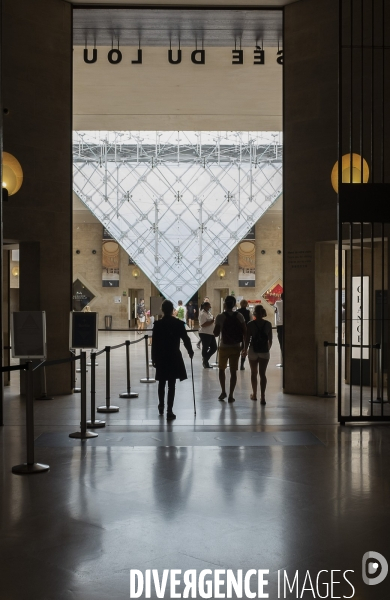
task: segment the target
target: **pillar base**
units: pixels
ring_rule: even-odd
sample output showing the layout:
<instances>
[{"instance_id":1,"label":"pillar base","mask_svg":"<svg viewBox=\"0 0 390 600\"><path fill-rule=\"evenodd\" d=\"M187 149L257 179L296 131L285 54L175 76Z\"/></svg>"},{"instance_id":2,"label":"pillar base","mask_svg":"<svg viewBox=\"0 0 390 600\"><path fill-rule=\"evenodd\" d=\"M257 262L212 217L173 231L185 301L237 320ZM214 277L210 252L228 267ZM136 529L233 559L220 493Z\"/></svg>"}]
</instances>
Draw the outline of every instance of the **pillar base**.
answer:
<instances>
[{"instance_id":1,"label":"pillar base","mask_svg":"<svg viewBox=\"0 0 390 600\"><path fill-rule=\"evenodd\" d=\"M88 420L86 424L87 424L87 428L92 429L97 428L101 428L106 426L106 422L102 420L93 420L95 421Z\"/></svg>"},{"instance_id":2,"label":"pillar base","mask_svg":"<svg viewBox=\"0 0 390 600\"><path fill-rule=\"evenodd\" d=\"M83 433L80 431L78 431L70 434L69 435L70 438L79 439L88 439L97 437L98 435L97 433L85 431L87 432Z\"/></svg>"},{"instance_id":3,"label":"pillar base","mask_svg":"<svg viewBox=\"0 0 390 600\"><path fill-rule=\"evenodd\" d=\"M119 407L117 406L111 405L107 407L108 406L104 405L97 408L97 412L106 413L110 413L119 412Z\"/></svg>"},{"instance_id":4,"label":"pillar base","mask_svg":"<svg viewBox=\"0 0 390 600\"><path fill-rule=\"evenodd\" d=\"M139 382L144 383L154 383L157 381L153 378L143 378L139 380L141 381Z\"/></svg>"},{"instance_id":5,"label":"pillar base","mask_svg":"<svg viewBox=\"0 0 390 600\"><path fill-rule=\"evenodd\" d=\"M134 392L125 392L120 394L119 393L119 398L135 398L139 396L139 394Z\"/></svg>"},{"instance_id":6,"label":"pillar base","mask_svg":"<svg viewBox=\"0 0 390 600\"><path fill-rule=\"evenodd\" d=\"M43 473L49 471L50 466L45 464L37 463L29 464L25 463L12 467L12 473L21 475L32 474L36 474Z\"/></svg>"}]
</instances>

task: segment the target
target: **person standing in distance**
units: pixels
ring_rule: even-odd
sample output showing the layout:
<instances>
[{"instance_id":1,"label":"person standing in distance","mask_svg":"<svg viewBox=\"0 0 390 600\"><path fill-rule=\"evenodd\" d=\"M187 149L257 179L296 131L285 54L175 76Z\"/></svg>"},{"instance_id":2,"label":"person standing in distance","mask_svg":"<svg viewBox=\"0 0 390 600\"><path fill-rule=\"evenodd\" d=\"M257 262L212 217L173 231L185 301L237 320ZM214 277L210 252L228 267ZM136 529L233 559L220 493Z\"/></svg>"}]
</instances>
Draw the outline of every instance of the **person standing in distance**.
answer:
<instances>
[{"instance_id":1,"label":"person standing in distance","mask_svg":"<svg viewBox=\"0 0 390 600\"><path fill-rule=\"evenodd\" d=\"M280 365L276 365L282 367L283 365L284 341L283 315L283 305L284 293L282 293L280 300L275 301L275 323L277 330L277 334L281 352L281 356L282 360Z\"/></svg>"},{"instance_id":2,"label":"person standing in distance","mask_svg":"<svg viewBox=\"0 0 390 600\"><path fill-rule=\"evenodd\" d=\"M205 302L211 303L208 297L205 297L203 301L200 306L200 310L202 310ZM196 345L197 349L200 349L201 341L201 339L200 338Z\"/></svg>"},{"instance_id":3,"label":"person standing in distance","mask_svg":"<svg viewBox=\"0 0 390 600\"><path fill-rule=\"evenodd\" d=\"M214 333L215 338L221 335L218 366L219 368L219 379L221 387L221 393L218 398L221 402L227 397L226 390L226 377L225 372L229 361L230 373L230 387L229 391L228 402L234 402L235 399L233 395L237 381L237 373L239 360L241 349L245 341L246 333L246 327L244 317L237 311L233 311L236 304L236 298L230 295L225 298L224 307L224 312L217 315L215 322Z\"/></svg>"},{"instance_id":4,"label":"person standing in distance","mask_svg":"<svg viewBox=\"0 0 390 600\"><path fill-rule=\"evenodd\" d=\"M182 300L180 300L179 299L177 308L175 309L175 313L174 313L177 318L185 323L186 323L186 317L187 311L185 307L183 304Z\"/></svg>"},{"instance_id":5,"label":"person standing in distance","mask_svg":"<svg viewBox=\"0 0 390 600\"><path fill-rule=\"evenodd\" d=\"M145 304L144 299L140 299L140 301L137 307L138 330L137 334L141 334L145 326L146 318Z\"/></svg>"},{"instance_id":6,"label":"person standing in distance","mask_svg":"<svg viewBox=\"0 0 390 600\"><path fill-rule=\"evenodd\" d=\"M272 326L270 322L264 319L267 314L263 306L259 304L255 306L254 313L256 319L248 323L245 344L242 354L244 357L248 352L248 357L251 370L251 377L252 393L250 396L251 400L257 401L257 372L260 376L261 406L266 404L265 396L266 384L267 384L266 371L270 357L270 349L272 345Z\"/></svg>"},{"instance_id":7,"label":"person standing in distance","mask_svg":"<svg viewBox=\"0 0 390 600\"><path fill-rule=\"evenodd\" d=\"M166 384L168 384L167 405L167 422L176 419L176 415L173 412L175 393L176 379L182 381L188 378L180 348L180 340L182 340L187 351L192 360L194 354L189 336L186 331L185 322L173 316L174 307L171 301L165 300L162 304L163 319L155 321L153 331L152 358L152 363L156 370L155 378L159 382L158 387L158 408L160 417L164 415L165 401L165 392Z\"/></svg>"},{"instance_id":8,"label":"person standing in distance","mask_svg":"<svg viewBox=\"0 0 390 600\"><path fill-rule=\"evenodd\" d=\"M249 309L248 308L248 301L244 299L243 298L240 302L240 307L241 308L237 309L237 312L241 313L245 320L246 326L252 320L252 316ZM240 370L245 370L244 364L245 362L246 355L241 354L241 359Z\"/></svg>"},{"instance_id":9,"label":"person standing in distance","mask_svg":"<svg viewBox=\"0 0 390 600\"><path fill-rule=\"evenodd\" d=\"M195 320L196 312L197 312L196 307L191 300L188 304L187 307L187 311L188 325L190 329L193 329L195 324Z\"/></svg>"},{"instance_id":10,"label":"person standing in distance","mask_svg":"<svg viewBox=\"0 0 390 600\"><path fill-rule=\"evenodd\" d=\"M202 344L202 349L203 367L208 369L212 368L209 363L210 358L217 351L217 346L213 331L214 319L210 311L211 307L210 302L204 302L202 306L203 306L199 316L199 334Z\"/></svg>"}]
</instances>

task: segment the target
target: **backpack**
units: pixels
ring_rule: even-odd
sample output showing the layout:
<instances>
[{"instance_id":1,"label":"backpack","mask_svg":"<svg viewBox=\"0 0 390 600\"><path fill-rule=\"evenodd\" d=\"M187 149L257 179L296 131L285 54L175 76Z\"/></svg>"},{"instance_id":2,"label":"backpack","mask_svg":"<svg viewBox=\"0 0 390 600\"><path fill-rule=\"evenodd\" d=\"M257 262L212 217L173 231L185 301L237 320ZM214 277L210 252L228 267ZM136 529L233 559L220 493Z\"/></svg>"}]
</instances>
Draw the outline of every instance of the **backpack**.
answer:
<instances>
[{"instance_id":1,"label":"backpack","mask_svg":"<svg viewBox=\"0 0 390 600\"><path fill-rule=\"evenodd\" d=\"M224 312L225 317L221 333L222 337L222 341L224 345L236 345L240 344L243 340L243 333L241 324L238 318L237 313L233 313L231 316L228 312Z\"/></svg>"},{"instance_id":2,"label":"backpack","mask_svg":"<svg viewBox=\"0 0 390 600\"><path fill-rule=\"evenodd\" d=\"M181 319L179 320L184 320L185 313L184 308L183 306L180 306L177 311L177 318Z\"/></svg>"},{"instance_id":3,"label":"backpack","mask_svg":"<svg viewBox=\"0 0 390 600\"><path fill-rule=\"evenodd\" d=\"M264 330L264 320L261 329L258 325L258 321L257 320L253 322L256 323L256 327L257 331L255 336L252 336L251 344L252 348L255 353L269 353L269 339L267 334Z\"/></svg>"},{"instance_id":4,"label":"backpack","mask_svg":"<svg viewBox=\"0 0 390 600\"><path fill-rule=\"evenodd\" d=\"M145 312L144 306L140 304L138 304L137 307L137 313L138 317L143 317Z\"/></svg>"}]
</instances>

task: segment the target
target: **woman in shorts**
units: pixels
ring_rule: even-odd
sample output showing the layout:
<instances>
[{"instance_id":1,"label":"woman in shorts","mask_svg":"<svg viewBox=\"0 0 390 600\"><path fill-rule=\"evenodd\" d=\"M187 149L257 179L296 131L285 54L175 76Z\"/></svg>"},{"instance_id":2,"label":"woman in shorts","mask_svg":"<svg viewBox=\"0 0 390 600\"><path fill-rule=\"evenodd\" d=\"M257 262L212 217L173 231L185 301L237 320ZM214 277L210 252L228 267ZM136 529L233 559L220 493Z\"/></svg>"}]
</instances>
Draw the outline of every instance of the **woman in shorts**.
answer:
<instances>
[{"instance_id":1,"label":"woman in shorts","mask_svg":"<svg viewBox=\"0 0 390 600\"><path fill-rule=\"evenodd\" d=\"M264 319L267 315L266 311L262 305L256 305L254 311L255 320L248 323L245 344L244 348L242 352L242 356L248 356L251 372L251 377L252 393L250 396L251 400L257 401L257 391L258 383L257 374L259 373L260 379L261 405L266 405L265 393L267 382L266 371L270 357L270 349L272 345L272 326L270 322Z\"/></svg>"}]
</instances>

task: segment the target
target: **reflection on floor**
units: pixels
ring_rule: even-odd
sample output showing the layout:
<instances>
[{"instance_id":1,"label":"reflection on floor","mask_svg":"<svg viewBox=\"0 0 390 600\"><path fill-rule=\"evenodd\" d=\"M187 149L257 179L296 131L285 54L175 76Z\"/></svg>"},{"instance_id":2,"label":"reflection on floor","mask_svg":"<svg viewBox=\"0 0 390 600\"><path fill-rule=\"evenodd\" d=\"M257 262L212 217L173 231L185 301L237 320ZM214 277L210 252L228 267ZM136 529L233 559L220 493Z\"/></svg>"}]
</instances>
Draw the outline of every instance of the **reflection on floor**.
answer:
<instances>
[{"instance_id":1,"label":"reflection on floor","mask_svg":"<svg viewBox=\"0 0 390 600\"><path fill-rule=\"evenodd\" d=\"M112 401L120 407L120 412L102 416L108 424L94 443L71 440L66 435L78 428L80 417L80 395L58 398L50 402L36 402L36 459L50 464L50 473L25 478L11 474L11 466L25 460L24 401L17 396L17 378L13 375L11 388L6 390L5 425L0 432L1 453L1 598L16 600L116 600L129 598L129 569L164 569L245 569L269 569L268 597L277 598L277 570L284 569L292 576L299 569L301 589L307 569L314 578L319 570L354 570L349 574L358 598L388 599L389 579L368 589L361 579L362 554L373 549L390 559L389 491L390 431L386 425L338 427L335 400L283 395L281 388L282 370L274 366L281 360L276 343L272 352L266 408L249 400L249 371L241 371L234 405L218 402L218 372L202 370L198 354L194 362L197 417L193 414L192 385L190 379L179 385L176 405L177 421L169 424L157 415L156 384L138 383L146 375L143 343L131 346L132 388L140 397L128 401L117 397L125 389L124 350L112 351ZM99 395L96 403L104 403L104 359L97 369ZM124 339L120 334L102 334L99 345L116 344ZM345 582L335 587L334 596L351 596L351 589ZM302 598L314 598L308 590ZM165 598L172 598L168 587Z\"/></svg>"}]
</instances>

